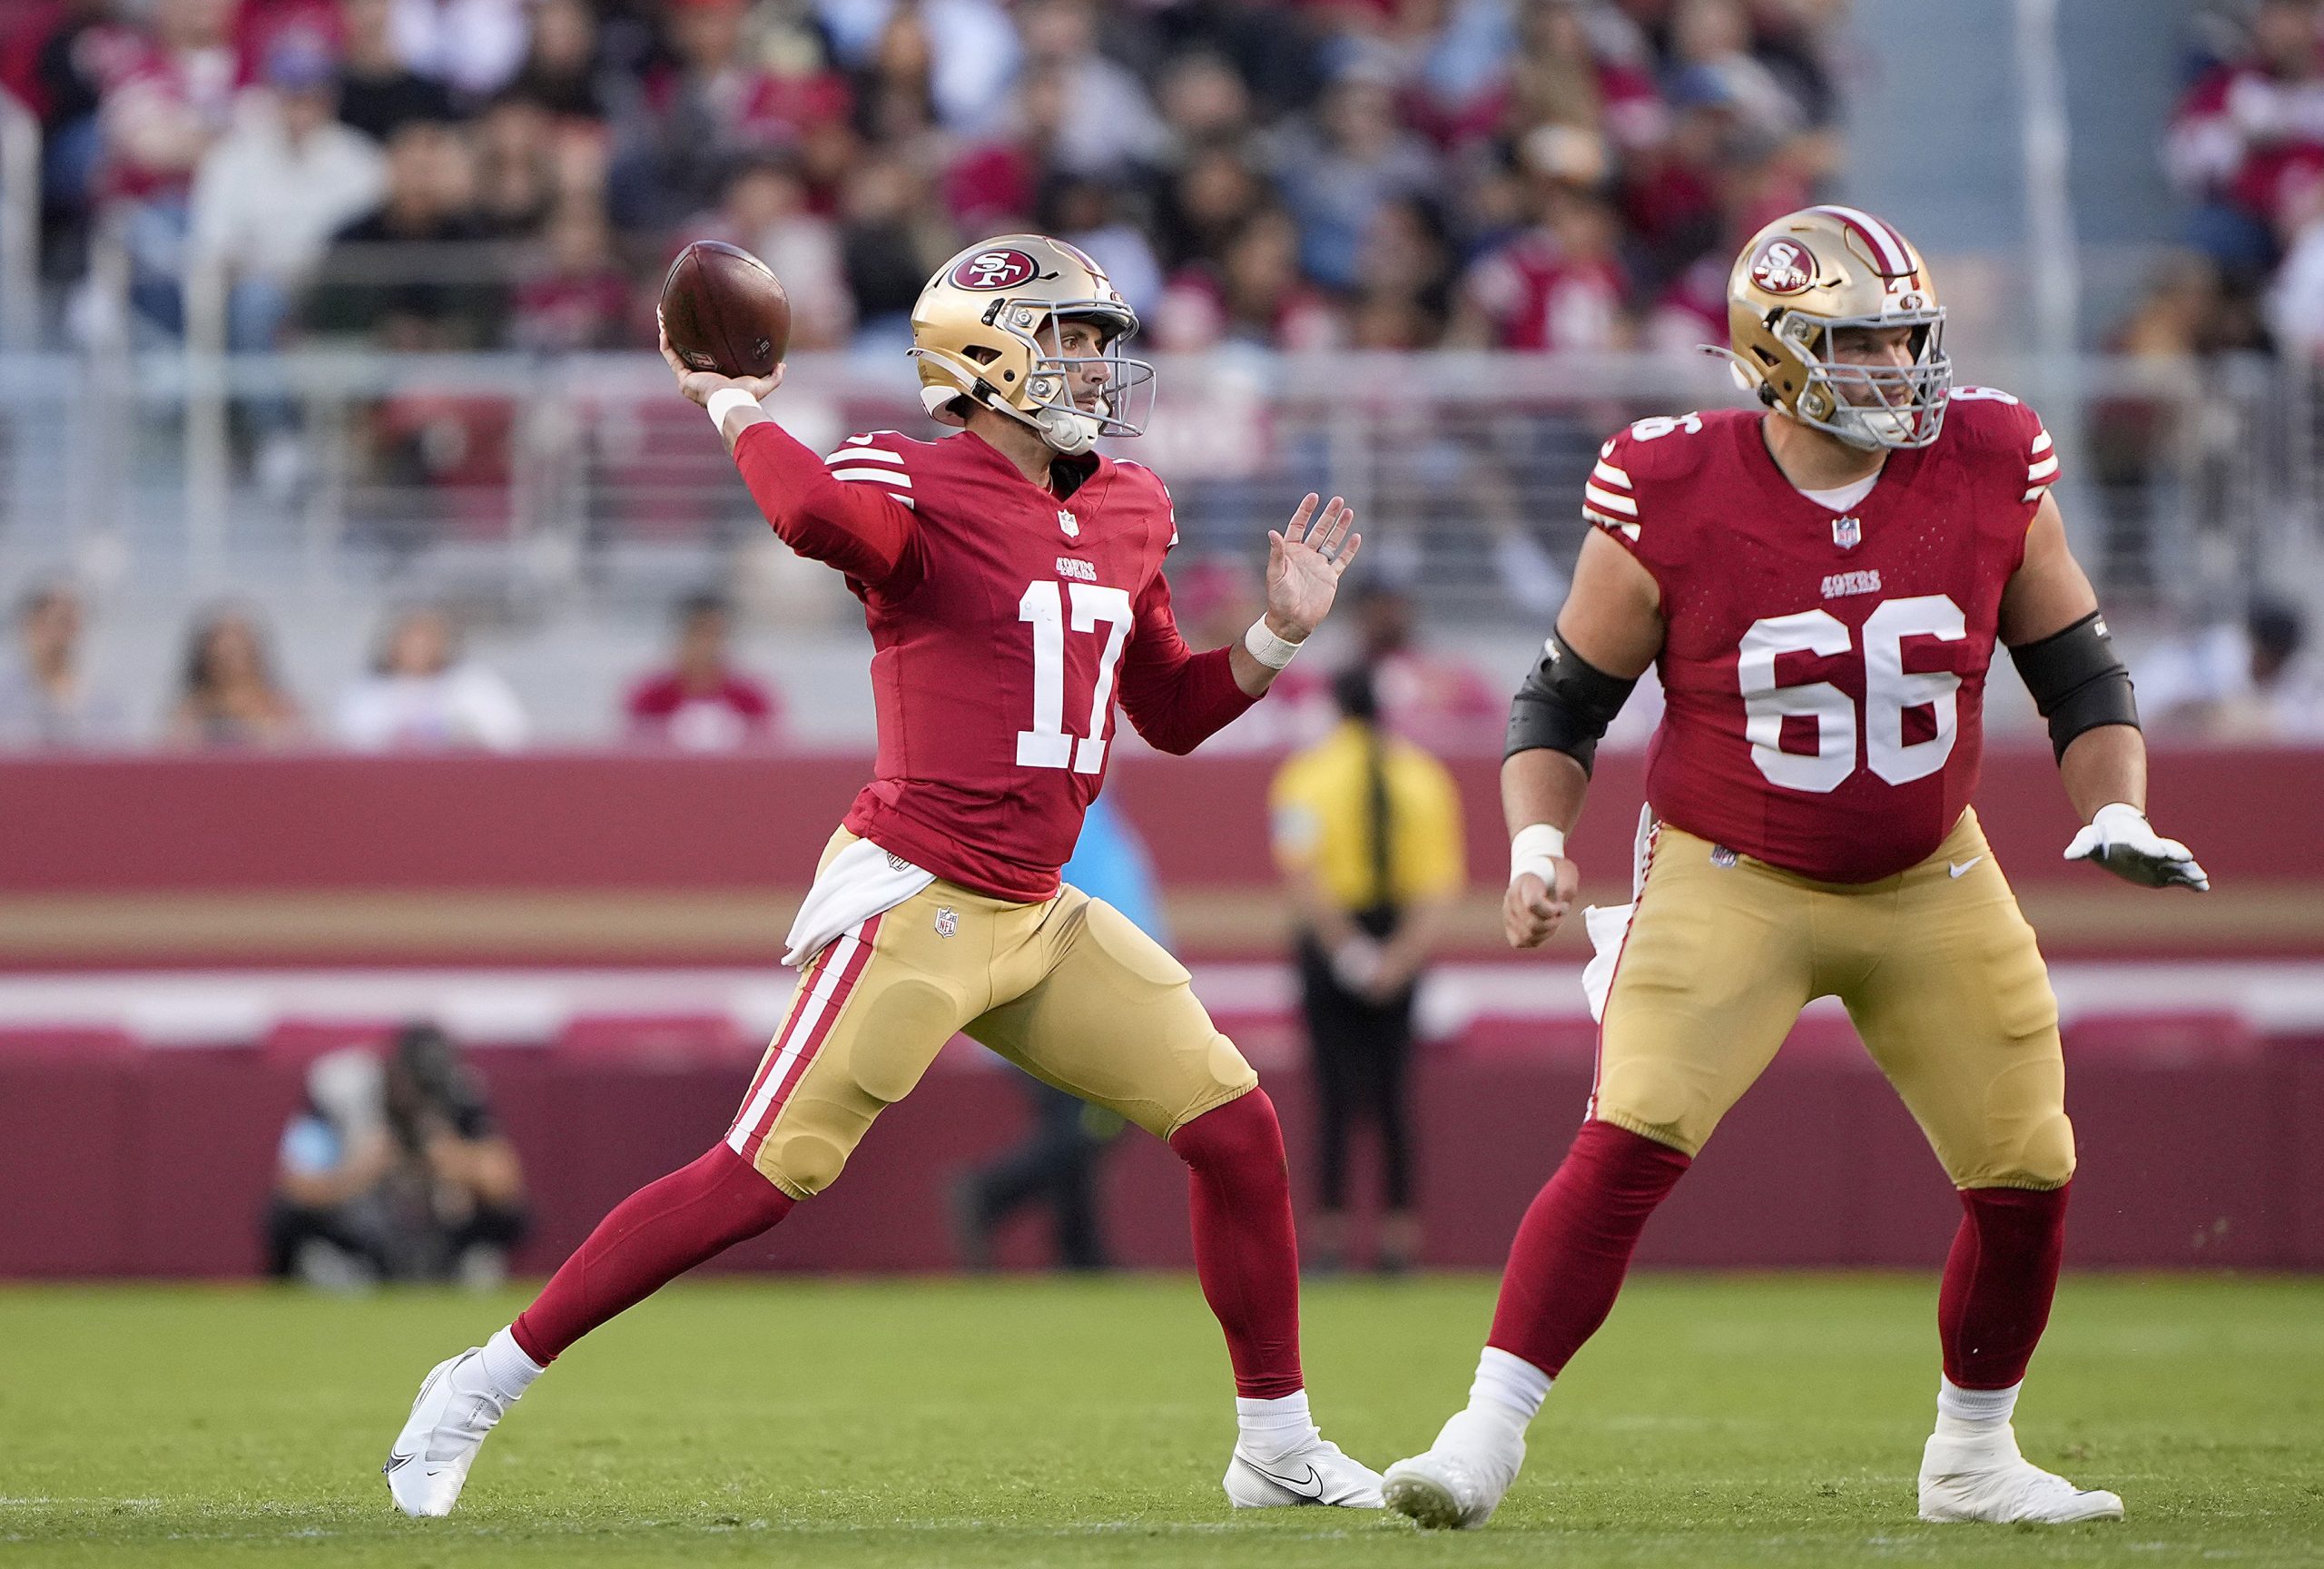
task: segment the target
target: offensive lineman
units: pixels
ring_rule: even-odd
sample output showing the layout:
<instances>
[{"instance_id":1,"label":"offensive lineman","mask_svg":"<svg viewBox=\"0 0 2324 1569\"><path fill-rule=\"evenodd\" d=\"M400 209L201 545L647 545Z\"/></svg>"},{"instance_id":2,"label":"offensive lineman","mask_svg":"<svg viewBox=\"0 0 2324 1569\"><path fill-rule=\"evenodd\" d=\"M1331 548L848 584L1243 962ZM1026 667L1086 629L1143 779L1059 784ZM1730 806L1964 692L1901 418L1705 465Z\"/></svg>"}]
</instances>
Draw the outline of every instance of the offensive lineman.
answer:
<instances>
[{"instance_id":1,"label":"offensive lineman","mask_svg":"<svg viewBox=\"0 0 2324 1569\"><path fill-rule=\"evenodd\" d=\"M783 377L734 380L687 368L662 340L683 395L705 407L771 526L792 547L845 573L873 635L879 751L875 773L831 840L787 944L803 974L789 1011L723 1141L615 1208L513 1324L429 1373L385 1466L395 1504L414 1516L448 1514L483 1438L536 1376L583 1335L729 1246L764 1231L832 1181L880 1110L908 1094L950 1035L963 1031L1022 1068L1162 1136L1189 1166L1196 1273L1226 1334L1237 1389L1238 1437L1224 1483L1235 1506L1380 1506L1379 1477L1322 1437L1309 1417L1298 1353L1296 1255L1284 1149L1275 1110L1252 1070L1193 995L1187 970L1111 907L1059 882L1107 763L1117 703L1155 746L1183 754L1247 709L1327 612L1361 540L1343 503L1309 495L1270 544L1266 613L1237 645L1195 655L1177 633L1161 565L1177 537L1168 493L1150 470L1095 453L1098 437L1138 434L1153 368L1121 354L1137 320L1098 265L1069 244L1015 234L963 251L931 279L912 312L914 347L926 410L963 432L925 443L886 430L852 437L826 459L800 444L758 407Z\"/></svg>"},{"instance_id":2,"label":"offensive lineman","mask_svg":"<svg viewBox=\"0 0 2324 1569\"><path fill-rule=\"evenodd\" d=\"M1917 253L1890 225L1853 208L1795 212L1755 235L1729 278L1731 360L1767 409L1643 420L1606 443L1584 494L1589 532L1552 637L1514 701L1502 785L1513 855L1503 919L1512 946L1539 947L1570 911L1579 876L1563 846L1585 795L1595 745L1646 667L1658 666L1669 704L1649 754L1637 894L1624 934L1604 933L1599 1067L1583 1128L1520 1225L1470 1399L1428 1450L1385 1473L1388 1505L1431 1527L1483 1525L1516 1478L1526 1431L1560 1371L1610 1311L1641 1228L1814 997L1837 994L1958 1189L1965 1215L1945 1267L1938 1312L1943 1366L1936 1423L1918 1475L1923 1519L2053 1523L2121 1517L2114 1494L2080 1489L2021 1457L2010 1417L2053 1296L2073 1156L2053 999L2035 942L1968 805L1978 769L1984 676L1998 637L2046 716L2067 795L2087 824L2066 849L2142 886L2209 886L2185 846L2156 835L2143 816L2144 752L2129 682L2049 494L2058 457L2034 412L2003 392L1950 386L1940 304Z\"/></svg>"}]
</instances>

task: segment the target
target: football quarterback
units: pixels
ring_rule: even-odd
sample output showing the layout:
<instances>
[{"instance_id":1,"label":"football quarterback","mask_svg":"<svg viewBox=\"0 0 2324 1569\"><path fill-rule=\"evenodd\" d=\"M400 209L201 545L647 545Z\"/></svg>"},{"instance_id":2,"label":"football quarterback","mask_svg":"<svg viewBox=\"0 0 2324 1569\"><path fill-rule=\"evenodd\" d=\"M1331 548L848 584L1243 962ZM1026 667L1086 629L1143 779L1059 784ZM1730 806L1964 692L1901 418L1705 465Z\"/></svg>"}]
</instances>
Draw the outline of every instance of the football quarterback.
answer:
<instances>
[{"instance_id":1,"label":"football quarterback","mask_svg":"<svg viewBox=\"0 0 2324 1569\"><path fill-rule=\"evenodd\" d=\"M1239 1432L1224 1480L1233 1505L1380 1506L1379 1477L1322 1437L1310 1417L1299 1358L1296 1255L1282 1133L1255 1072L1192 993L1187 970L1122 914L1059 879L1106 773L1118 707L1157 748L1183 754L1247 709L1327 613L1360 541L1346 507L1310 495L1270 540L1265 612L1235 645L1196 654L1178 634L1162 564L1177 538L1169 494L1151 470L1094 450L1098 438L1137 435L1151 389L1152 367L1124 353L1138 321L1095 261L1071 246L1038 235L1007 235L961 252L931 277L912 311L912 349L927 413L960 433L929 441L882 429L852 436L826 457L801 444L759 406L783 377L736 380L688 369L662 343L683 395L705 408L771 527L792 547L843 572L871 628L879 747L874 774L832 836L790 935L787 960L802 971L790 1009L724 1137L694 1163L636 1192L614 1209L513 1324L429 1373L387 1464L394 1502L413 1515L448 1513L485 1435L545 1367L595 1327L830 1186L881 1110L906 1096L956 1031L1167 1140L1190 1169L1196 1268L1227 1339Z\"/></svg>"},{"instance_id":2,"label":"football quarterback","mask_svg":"<svg viewBox=\"0 0 2324 1569\"><path fill-rule=\"evenodd\" d=\"M2156 834L2143 814L2145 757L2130 684L2051 495L2060 457L2035 412L2004 391L1952 385L1942 304L1919 253L1886 222L1851 208L1818 205L1773 222L1745 246L1729 276L1729 360L1763 407L1641 420L1605 443L1582 494L1589 533L1551 637L1513 703L1502 786L1513 849L1503 919L1512 946L1538 947L1570 913L1579 877L1563 843L1582 804L1597 742L1649 664L1659 670L1668 706L1651 745L1632 906L1589 913L1599 958L1585 981L1600 1023L1597 1071L1581 1130L1519 1227L1470 1399L1427 1451L1386 1472L1389 1505L1433 1527L1482 1525L1520 1471L1526 1429L1563 1367L1610 1311L1641 1228L1814 998L1837 995L1932 1145L1965 1210L1938 1299L1943 1375L1917 1486L1927 1521L2063 1522L2120 1517L2114 1494L2083 1490L2021 1457L2011 1415L2052 1303L2074 1157L2053 999L2035 942L1969 804L1979 768L1984 681L1996 641L2005 646L2047 722L2067 794L2086 824L2063 852L2145 886L2208 886L2186 846Z\"/></svg>"}]
</instances>

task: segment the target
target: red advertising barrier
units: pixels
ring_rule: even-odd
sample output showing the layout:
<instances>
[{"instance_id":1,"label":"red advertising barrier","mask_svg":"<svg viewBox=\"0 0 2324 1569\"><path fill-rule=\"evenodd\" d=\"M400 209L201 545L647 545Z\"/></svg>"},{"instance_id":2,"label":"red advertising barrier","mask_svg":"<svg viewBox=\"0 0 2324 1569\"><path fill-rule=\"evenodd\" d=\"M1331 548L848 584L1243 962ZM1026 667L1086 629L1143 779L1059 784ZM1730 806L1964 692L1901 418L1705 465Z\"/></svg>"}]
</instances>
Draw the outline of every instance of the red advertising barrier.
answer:
<instances>
[{"instance_id":1,"label":"red advertising barrier","mask_svg":"<svg viewBox=\"0 0 2324 1569\"><path fill-rule=\"evenodd\" d=\"M138 1049L86 1038L15 1042L0 1055L0 1276L239 1275L259 1268L258 1225L282 1126L300 1100L302 1051ZM2262 1039L2229 1021L2086 1020L2069 1029L2070 1100L2081 1151L2068 1258L2081 1267L2324 1268L2324 1039ZM1809 1020L1728 1121L1648 1232L1641 1261L1660 1267L1935 1266L1958 1217L1955 1198L1911 1121L1841 1023ZM664 1041L651 1050L609 1053L601 1041L476 1051L497 1113L525 1159L537 1215L519 1268L548 1269L625 1193L705 1150L725 1127L749 1070L730 1042ZM1502 1026L1428 1051L1417 1074L1421 1202L1433 1265L1496 1268L1521 1214L1578 1125L1591 1071L1587 1026ZM727 1268L857 1271L934 1269L953 1262L943 1218L946 1184L1022 1126L1015 1080L958 1044L909 1098L882 1115L837 1186L724 1261ZM1104 1179L1111 1246L1126 1265L1176 1268L1189 1263L1183 1170L1165 1147L1132 1130L1109 1157ZM1270 1071L1304 1203L1312 1160L1308 1086L1297 1071ZM1033 1236L1016 1235L1002 1257L1022 1262L1039 1252Z\"/></svg>"}]
</instances>

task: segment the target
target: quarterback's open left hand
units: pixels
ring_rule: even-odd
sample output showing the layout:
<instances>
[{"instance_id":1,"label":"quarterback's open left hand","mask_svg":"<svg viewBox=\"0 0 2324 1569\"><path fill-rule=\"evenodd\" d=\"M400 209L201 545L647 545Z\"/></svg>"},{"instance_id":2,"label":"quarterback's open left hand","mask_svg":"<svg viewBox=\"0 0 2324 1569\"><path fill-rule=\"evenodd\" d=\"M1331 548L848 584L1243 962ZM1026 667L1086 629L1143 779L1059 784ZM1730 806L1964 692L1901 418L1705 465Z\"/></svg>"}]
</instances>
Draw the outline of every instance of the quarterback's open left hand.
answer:
<instances>
[{"instance_id":1,"label":"quarterback's open left hand","mask_svg":"<svg viewBox=\"0 0 2324 1569\"><path fill-rule=\"evenodd\" d=\"M2142 813L2122 802L2101 806L2091 822L2079 832L2063 853L2066 859L2090 859L2129 882L2150 887L2185 886L2200 892L2209 890L2208 876L2183 844L2157 835Z\"/></svg>"},{"instance_id":2,"label":"quarterback's open left hand","mask_svg":"<svg viewBox=\"0 0 2324 1569\"><path fill-rule=\"evenodd\" d=\"M1350 531L1356 514L1336 496L1316 515L1318 497L1313 493L1305 497L1282 531L1271 531L1266 585L1267 623L1276 636L1293 643L1304 640L1329 612L1334 599L1338 582L1356 556L1362 537Z\"/></svg>"}]
</instances>

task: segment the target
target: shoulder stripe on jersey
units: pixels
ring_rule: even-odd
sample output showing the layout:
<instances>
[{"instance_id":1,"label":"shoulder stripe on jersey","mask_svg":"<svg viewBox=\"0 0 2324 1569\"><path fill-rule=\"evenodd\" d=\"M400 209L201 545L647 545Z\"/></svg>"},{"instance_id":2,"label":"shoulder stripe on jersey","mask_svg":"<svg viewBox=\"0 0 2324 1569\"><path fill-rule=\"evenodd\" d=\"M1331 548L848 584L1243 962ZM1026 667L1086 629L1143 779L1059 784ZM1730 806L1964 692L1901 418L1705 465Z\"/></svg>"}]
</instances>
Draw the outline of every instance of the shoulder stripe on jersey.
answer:
<instances>
[{"instance_id":1,"label":"shoulder stripe on jersey","mask_svg":"<svg viewBox=\"0 0 2324 1569\"><path fill-rule=\"evenodd\" d=\"M2027 489L2021 498L2023 502L2035 502L2046 494L2049 486L2037 484Z\"/></svg>"},{"instance_id":2,"label":"shoulder stripe on jersey","mask_svg":"<svg viewBox=\"0 0 2324 1569\"><path fill-rule=\"evenodd\" d=\"M912 478L903 473L878 469L840 469L832 470L832 477L840 480L855 481L871 481L909 489L912 487Z\"/></svg>"},{"instance_id":3,"label":"shoulder stripe on jersey","mask_svg":"<svg viewBox=\"0 0 2324 1569\"><path fill-rule=\"evenodd\" d=\"M2052 449L2053 442L2050 434L2044 429L2038 429L2030 448L2030 453L2037 456Z\"/></svg>"},{"instance_id":4,"label":"shoulder stripe on jersey","mask_svg":"<svg viewBox=\"0 0 2324 1569\"><path fill-rule=\"evenodd\" d=\"M1634 499L1604 489L1595 484L1585 484L1584 497L1586 502L1616 513L1635 517L1638 510L1638 504Z\"/></svg>"},{"instance_id":5,"label":"shoulder stripe on jersey","mask_svg":"<svg viewBox=\"0 0 2324 1569\"><path fill-rule=\"evenodd\" d=\"M1617 486L1626 490L1633 488L1630 479L1626 471L1602 460L1594 465L1591 477L1600 483Z\"/></svg>"},{"instance_id":6,"label":"shoulder stripe on jersey","mask_svg":"<svg viewBox=\"0 0 2324 1569\"><path fill-rule=\"evenodd\" d=\"M901 454L867 447L843 447L825 457L824 461L828 464L870 460L901 466L905 460Z\"/></svg>"},{"instance_id":7,"label":"shoulder stripe on jersey","mask_svg":"<svg viewBox=\"0 0 2324 1569\"><path fill-rule=\"evenodd\" d=\"M1814 210L1836 218L1862 235L1871 248L1884 276L1908 275L1913 270L1910 255L1900 235L1882 220L1857 209L1834 204L1825 204Z\"/></svg>"},{"instance_id":8,"label":"shoulder stripe on jersey","mask_svg":"<svg viewBox=\"0 0 2324 1569\"><path fill-rule=\"evenodd\" d=\"M1621 532L1633 540L1640 539L1641 533L1640 526L1637 522L1620 519L1602 514L1585 505L1581 511L1585 519L1611 530Z\"/></svg>"},{"instance_id":9,"label":"shoulder stripe on jersey","mask_svg":"<svg viewBox=\"0 0 2324 1569\"><path fill-rule=\"evenodd\" d=\"M2045 481L2053 477L2059 469L2059 459L2053 453L2030 465L2027 477L2030 481Z\"/></svg>"}]
</instances>

